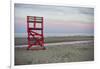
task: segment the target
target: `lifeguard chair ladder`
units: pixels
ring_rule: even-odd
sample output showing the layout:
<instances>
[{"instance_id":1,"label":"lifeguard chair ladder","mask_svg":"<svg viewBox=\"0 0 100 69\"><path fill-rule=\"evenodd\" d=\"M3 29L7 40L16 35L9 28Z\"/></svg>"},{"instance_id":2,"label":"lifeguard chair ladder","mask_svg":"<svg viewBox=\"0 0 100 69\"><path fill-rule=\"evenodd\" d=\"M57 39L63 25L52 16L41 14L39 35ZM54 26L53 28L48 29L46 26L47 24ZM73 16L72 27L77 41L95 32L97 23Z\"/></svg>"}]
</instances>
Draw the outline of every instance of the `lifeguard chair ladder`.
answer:
<instances>
[{"instance_id":1,"label":"lifeguard chair ladder","mask_svg":"<svg viewBox=\"0 0 100 69\"><path fill-rule=\"evenodd\" d=\"M32 46L40 46L44 49L45 49L44 44L44 38L43 29L44 31L43 26L43 17L33 16L27 16L27 27L28 39L27 37L28 41L28 49L27 47L28 51Z\"/></svg>"}]
</instances>

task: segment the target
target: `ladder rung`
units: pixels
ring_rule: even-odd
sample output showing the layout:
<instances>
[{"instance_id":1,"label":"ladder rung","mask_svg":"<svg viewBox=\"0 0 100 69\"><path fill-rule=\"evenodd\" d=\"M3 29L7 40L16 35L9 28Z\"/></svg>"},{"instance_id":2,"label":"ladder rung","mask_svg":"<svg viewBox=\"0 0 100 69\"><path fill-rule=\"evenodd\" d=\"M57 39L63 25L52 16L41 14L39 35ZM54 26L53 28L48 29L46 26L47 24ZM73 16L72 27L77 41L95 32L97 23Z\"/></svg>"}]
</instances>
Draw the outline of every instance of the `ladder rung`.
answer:
<instances>
[{"instance_id":1,"label":"ladder rung","mask_svg":"<svg viewBox=\"0 0 100 69\"><path fill-rule=\"evenodd\" d=\"M41 17L35 17L38 18L43 18Z\"/></svg>"},{"instance_id":2,"label":"ladder rung","mask_svg":"<svg viewBox=\"0 0 100 69\"><path fill-rule=\"evenodd\" d=\"M34 16L29 16L29 18L34 18ZM44 18L42 17L36 16L36 18Z\"/></svg>"},{"instance_id":3,"label":"ladder rung","mask_svg":"<svg viewBox=\"0 0 100 69\"><path fill-rule=\"evenodd\" d=\"M42 21L27 21L31 23L37 22L35 23L42 23Z\"/></svg>"},{"instance_id":4,"label":"ladder rung","mask_svg":"<svg viewBox=\"0 0 100 69\"><path fill-rule=\"evenodd\" d=\"M34 38L29 38L29 40L41 40L42 38L43 37L40 38L36 37L38 38L32 37Z\"/></svg>"},{"instance_id":5,"label":"ladder rung","mask_svg":"<svg viewBox=\"0 0 100 69\"><path fill-rule=\"evenodd\" d=\"M29 28L29 30L42 30L42 28Z\"/></svg>"}]
</instances>

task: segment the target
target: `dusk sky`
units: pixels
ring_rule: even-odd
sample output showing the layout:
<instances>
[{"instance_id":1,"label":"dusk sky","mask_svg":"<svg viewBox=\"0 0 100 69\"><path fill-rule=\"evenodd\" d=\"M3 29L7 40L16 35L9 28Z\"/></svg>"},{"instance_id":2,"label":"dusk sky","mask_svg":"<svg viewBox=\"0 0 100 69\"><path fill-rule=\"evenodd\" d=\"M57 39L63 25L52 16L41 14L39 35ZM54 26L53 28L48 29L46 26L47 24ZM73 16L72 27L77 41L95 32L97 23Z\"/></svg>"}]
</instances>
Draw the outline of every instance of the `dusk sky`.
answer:
<instances>
[{"instance_id":1,"label":"dusk sky","mask_svg":"<svg viewBox=\"0 0 100 69\"><path fill-rule=\"evenodd\" d=\"M15 4L14 11L15 12L14 15L14 20L15 24L14 22L15 28L15 36L22 36L26 35L27 31L27 25L26 21L27 23L26 18L28 16L40 16L44 17L44 34L47 36L51 34L52 36L54 32L57 36L58 33L58 35L62 33L63 34L89 34L93 35L94 29L94 9L92 8L81 7L61 6L48 5L44 5L28 4Z\"/></svg>"}]
</instances>

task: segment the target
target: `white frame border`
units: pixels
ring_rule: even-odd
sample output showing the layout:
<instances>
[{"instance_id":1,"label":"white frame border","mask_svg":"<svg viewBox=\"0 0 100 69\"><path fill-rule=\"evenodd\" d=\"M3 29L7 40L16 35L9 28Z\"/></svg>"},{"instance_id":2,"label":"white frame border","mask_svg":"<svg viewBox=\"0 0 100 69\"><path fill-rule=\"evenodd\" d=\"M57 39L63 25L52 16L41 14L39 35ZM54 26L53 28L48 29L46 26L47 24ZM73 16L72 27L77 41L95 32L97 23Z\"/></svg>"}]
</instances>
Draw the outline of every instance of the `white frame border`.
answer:
<instances>
[{"instance_id":1,"label":"white frame border","mask_svg":"<svg viewBox=\"0 0 100 69\"><path fill-rule=\"evenodd\" d=\"M10 26L12 27L10 29L11 32L10 32L10 38L12 39L10 40L11 46L10 48L11 50L10 50L11 52L10 52L10 55L11 57L10 57L10 67L11 67L11 69L13 69L13 68L19 68L19 69L22 69L22 68L30 68L35 66L37 67L37 66L40 66L41 64L38 65L21 65L21 66L19 65L19 66L16 66L14 65L14 5L15 3L21 3L22 4L23 3L24 4L56 5L56 6L74 6L74 7L89 7L89 8L94 8L95 9L95 5L86 5L86 4L81 4L81 3L80 4L73 3L71 4L71 3L68 3L67 4L63 2L63 3L54 3L52 2L52 3L50 2L50 3L49 2L47 3L45 2L44 3L40 1L39 3L38 0L34 0L32 1L32 0L27 1L26 0L24 1L24 0L13 0L13 1L11 1L10 6L11 9L10 9L10 13L11 15L10 15L10 24L11 24ZM75 62L75 63L72 62L70 64L80 64L81 63L81 64L84 64L84 63L80 62L77 63ZM56 65L56 64L66 64L66 63L57 63L55 64L54 62L53 65ZM49 64L43 64L43 65L49 65ZM86 62L86 64L91 62ZM93 64L94 62L92 62ZM50 65L52 65L51 63ZM49 1L51 1L49 0ZM34 1L36 1L34 2ZM69 65L69 64L68 64ZM41 68L41 67L40 68Z\"/></svg>"}]
</instances>

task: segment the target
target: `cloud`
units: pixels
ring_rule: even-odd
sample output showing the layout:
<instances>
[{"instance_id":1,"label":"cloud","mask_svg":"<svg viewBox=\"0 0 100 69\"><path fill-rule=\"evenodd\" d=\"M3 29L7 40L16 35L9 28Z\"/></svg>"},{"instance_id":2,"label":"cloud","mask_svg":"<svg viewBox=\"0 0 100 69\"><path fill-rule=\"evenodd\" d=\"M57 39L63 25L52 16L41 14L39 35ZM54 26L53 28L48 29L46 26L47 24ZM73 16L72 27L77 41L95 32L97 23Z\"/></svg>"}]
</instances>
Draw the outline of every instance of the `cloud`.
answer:
<instances>
[{"instance_id":1,"label":"cloud","mask_svg":"<svg viewBox=\"0 0 100 69\"><path fill-rule=\"evenodd\" d=\"M94 10L93 8L77 7L61 6L55 6L51 5L53 6L47 5L38 5L32 4L34 5L30 4L15 4L15 19L14 17L15 21L15 33L25 33L27 31L26 24L27 24L26 21L26 16L43 16L44 18L44 27L45 31L43 32L52 32L59 33L57 32L65 33L63 32L68 33L79 33L77 32L81 33L79 32L86 33L93 33L93 28L94 30L93 26L94 20Z\"/></svg>"}]
</instances>

